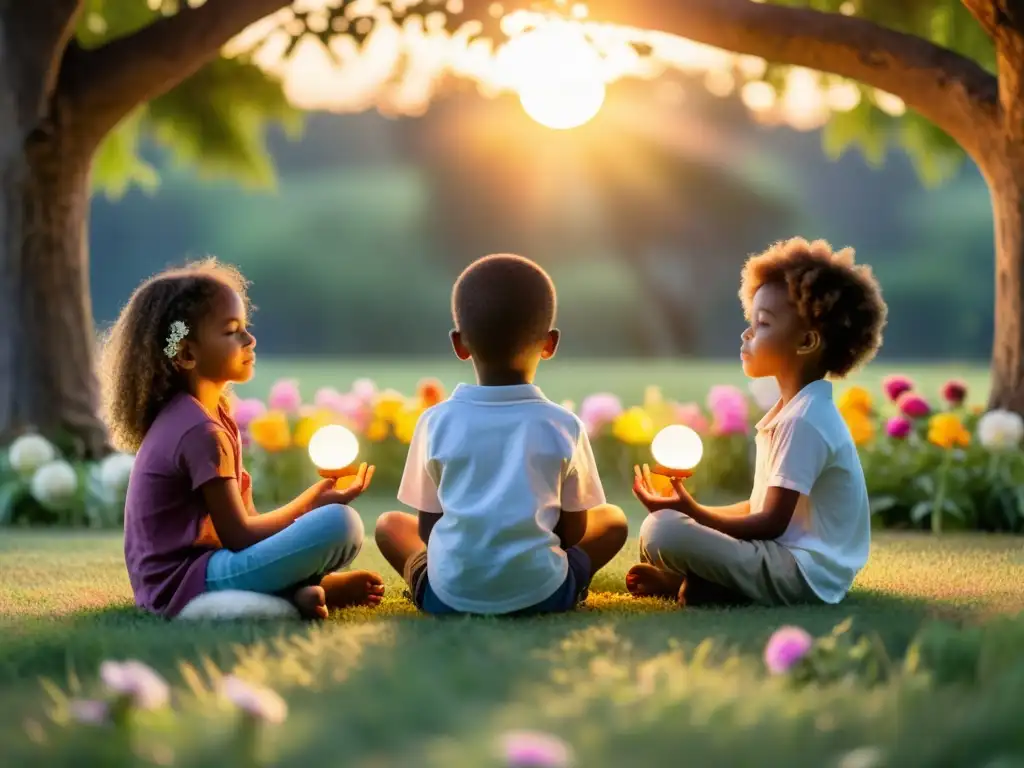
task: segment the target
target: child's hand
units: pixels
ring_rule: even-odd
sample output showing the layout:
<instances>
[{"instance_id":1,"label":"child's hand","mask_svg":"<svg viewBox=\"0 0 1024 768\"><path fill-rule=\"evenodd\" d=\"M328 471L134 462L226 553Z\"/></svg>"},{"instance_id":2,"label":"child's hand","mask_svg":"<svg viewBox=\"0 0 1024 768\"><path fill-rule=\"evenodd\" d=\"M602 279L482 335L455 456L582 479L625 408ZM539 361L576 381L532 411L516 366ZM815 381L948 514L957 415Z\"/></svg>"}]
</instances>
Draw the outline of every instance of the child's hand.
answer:
<instances>
[{"instance_id":1,"label":"child's hand","mask_svg":"<svg viewBox=\"0 0 1024 768\"><path fill-rule=\"evenodd\" d=\"M633 488L634 495L651 513L665 509L674 509L685 512L696 503L683 485L683 478L656 476L651 474L649 467L646 463L641 470L640 466L633 467L635 474Z\"/></svg>"},{"instance_id":2,"label":"child's hand","mask_svg":"<svg viewBox=\"0 0 1024 768\"><path fill-rule=\"evenodd\" d=\"M362 463L359 467L356 475L352 478L347 486L341 488L337 487L338 480L330 479L322 481L315 486L315 495L310 508L313 509L331 504L339 504L348 505L357 498L369 487L375 470L375 466Z\"/></svg>"}]
</instances>

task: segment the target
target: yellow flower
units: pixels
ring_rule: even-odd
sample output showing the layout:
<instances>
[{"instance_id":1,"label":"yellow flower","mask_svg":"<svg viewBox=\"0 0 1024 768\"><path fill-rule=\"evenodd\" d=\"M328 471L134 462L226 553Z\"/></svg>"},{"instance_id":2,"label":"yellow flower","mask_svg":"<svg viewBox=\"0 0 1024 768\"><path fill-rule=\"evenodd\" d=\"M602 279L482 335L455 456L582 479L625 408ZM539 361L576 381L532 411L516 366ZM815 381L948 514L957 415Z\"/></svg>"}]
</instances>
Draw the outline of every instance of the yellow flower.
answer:
<instances>
[{"instance_id":1,"label":"yellow flower","mask_svg":"<svg viewBox=\"0 0 1024 768\"><path fill-rule=\"evenodd\" d=\"M331 424L340 423L340 419L333 412L323 409L319 409L302 418L296 426L293 437L293 441L295 445L301 448L306 448L314 433L322 427Z\"/></svg>"},{"instance_id":2,"label":"yellow flower","mask_svg":"<svg viewBox=\"0 0 1024 768\"><path fill-rule=\"evenodd\" d=\"M373 416L375 420L379 420L385 422L392 422L397 414L406 404L406 398L400 393L393 389L387 389L377 394L373 403Z\"/></svg>"},{"instance_id":3,"label":"yellow flower","mask_svg":"<svg viewBox=\"0 0 1024 768\"><path fill-rule=\"evenodd\" d=\"M251 421L248 428L251 439L264 450L270 452L278 452L289 448L291 444L291 432L287 416L283 411L271 410L257 417Z\"/></svg>"},{"instance_id":4,"label":"yellow flower","mask_svg":"<svg viewBox=\"0 0 1024 768\"><path fill-rule=\"evenodd\" d=\"M634 406L621 414L614 421L612 431L615 438L630 445L638 445L648 443L653 439L655 432L654 422L649 414L642 408Z\"/></svg>"},{"instance_id":5,"label":"yellow flower","mask_svg":"<svg viewBox=\"0 0 1024 768\"><path fill-rule=\"evenodd\" d=\"M411 442L415 427L424 409L416 406L407 406L400 410L396 415L394 421L394 433L397 439L402 443L407 445Z\"/></svg>"},{"instance_id":6,"label":"yellow flower","mask_svg":"<svg viewBox=\"0 0 1024 768\"><path fill-rule=\"evenodd\" d=\"M943 449L950 449L955 446L967 447L970 442L970 433L966 430L961 421L954 413L941 413L932 417L929 422L928 441Z\"/></svg>"},{"instance_id":7,"label":"yellow flower","mask_svg":"<svg viewBox=\"0 0 1024 768\"><path fill-rule=\"evenodd\" d=\"M840 408L840 412L846 423L855 444L859 446L869 442L875 437L876 426L874 421L867 412L856 407L847 406L846 408Z\"/></svg>"},{"instance_id":8,"label":"yellow flower","mask_svg":"<svg viewBox=\"0 0 1024 768\"><path fill-rule=\"evenodd\" d=\"M645 387L643 410L649 415L655 432L675 422L675 404L665 400L660 387L652 385Z\"/></svg>"},{"instance_id":9,"label":"yellow flower","mask_svg":"<svg viewBox=\"0 0 1024 768\"><path fill-rule=\"evenodd\" d=\"M871 412L873 408L873 400L871 394L864 387L854 386L844 391L839 397L837 401L837 406L840 411L852 410L867 414Z\"/></svg>"},{"instance_id":10,"label":"yellow flower","mask_svg":"<svg viewBox=\"0 0 1024 768\"><path fill-rule=\"evenodd\" d=\"M366 433L367 439L374 442L380 442L387 438L389 431L389 423L378 419L374 419L367 428Z\"/></svg>"}]
</instances>

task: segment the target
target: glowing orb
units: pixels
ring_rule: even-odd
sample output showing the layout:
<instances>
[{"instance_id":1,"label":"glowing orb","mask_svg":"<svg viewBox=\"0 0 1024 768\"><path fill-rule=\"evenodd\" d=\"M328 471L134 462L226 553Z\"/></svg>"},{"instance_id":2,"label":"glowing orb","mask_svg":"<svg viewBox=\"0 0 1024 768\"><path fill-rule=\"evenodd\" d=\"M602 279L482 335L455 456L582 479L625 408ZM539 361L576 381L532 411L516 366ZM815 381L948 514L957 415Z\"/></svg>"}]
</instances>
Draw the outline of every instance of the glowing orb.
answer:
<instances>
[{"instance_id":1,"label":"glowing orb","mask_svg":"<svg viewBox=\"0 0 1024 768\"><path fill-rule=\"evenodd\" d=\"M341 470L351 465L356 459L359 449L358 440L351 431L340 425L327 425L316 431L309 441L308 450L310 458L317 467L323 470Z\"/></svg>"},{"instance_id":2,"label":"glowing orb","mask_svg":"<svg viewBox=\"0 0 1024 768\"><path fill-rule=\"evenodd\" d=\"M657 463L669 469L678 470L690 470L700 462L703 452L703 446L700 436L692 429L683 425L671 425L661 430L654 438L651 445L652 455Z\"/></svg>"},{"instance_id":3,"label":"glowing orb","mask_svg":"<svg viewBox=\"0 0 1024 768\"><path fill-rule=\"evenodd\" d=\"M605 63L580 30L569 25L553 23L514 38L499 53L499 68L518 94L524 110L533 120L551 129L566 130L583 125L596 116L604 103L606 92Z\"/></svg>"}]
</instances>

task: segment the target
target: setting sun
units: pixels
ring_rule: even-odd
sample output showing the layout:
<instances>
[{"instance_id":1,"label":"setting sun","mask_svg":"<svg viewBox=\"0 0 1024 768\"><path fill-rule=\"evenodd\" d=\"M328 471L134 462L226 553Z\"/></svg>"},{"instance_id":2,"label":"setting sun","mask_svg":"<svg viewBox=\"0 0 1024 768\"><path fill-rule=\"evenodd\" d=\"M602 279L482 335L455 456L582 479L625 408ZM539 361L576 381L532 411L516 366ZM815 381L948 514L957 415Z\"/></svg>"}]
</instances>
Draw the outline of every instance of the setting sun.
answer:
<instances>
[{"instance_id":1,"label":"setting sun","mask_svg":"<svg viewBox=\"0 0 1024 768\"><path fill-rule=\"evenodd\" d=\"M579 30L569 25L552 24L514 38L499 54L499 65L508 75L525 111L533 120L552 129L565 130L581 126L595 117L604 103L606 91L603 60Z\"/></svg>"}]
</instances>

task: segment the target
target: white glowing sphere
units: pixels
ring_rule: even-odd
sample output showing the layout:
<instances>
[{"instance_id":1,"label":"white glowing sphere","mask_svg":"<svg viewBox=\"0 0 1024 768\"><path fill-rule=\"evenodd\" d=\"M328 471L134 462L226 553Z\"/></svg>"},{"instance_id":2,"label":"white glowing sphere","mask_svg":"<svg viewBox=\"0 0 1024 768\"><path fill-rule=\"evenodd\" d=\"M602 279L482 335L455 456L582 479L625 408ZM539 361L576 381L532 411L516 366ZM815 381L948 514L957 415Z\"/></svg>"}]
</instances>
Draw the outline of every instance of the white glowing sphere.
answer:
<instances>
[{"instance_id":1,"label":"white glowing sphere","mask_svg":"<svg viewBox=\"0 0 1024 768\"><path fill-rule=\"evenodd\" d=\"M327 425L316 431L309 441L308 450L310 458L318 468L326 470L336 470L345 468L352 464L358 455L359 447L357 438L350 430L340 425Z\"/></svg>"},{"instance_id":2,"label":"white glowing sphere","mask_svg":"<svg viewBox=\"0 0 1024 768\"><path fill-rule=\"evenodd\" d=\"M677 470L690 470L700 462L703 452L703 446L700 436L692 429L686 426L677 424L666 427L657 434L651 444L652 455L657 463L667 468Z\"/></svg>"}]
</instances>

